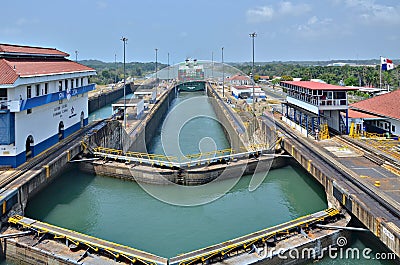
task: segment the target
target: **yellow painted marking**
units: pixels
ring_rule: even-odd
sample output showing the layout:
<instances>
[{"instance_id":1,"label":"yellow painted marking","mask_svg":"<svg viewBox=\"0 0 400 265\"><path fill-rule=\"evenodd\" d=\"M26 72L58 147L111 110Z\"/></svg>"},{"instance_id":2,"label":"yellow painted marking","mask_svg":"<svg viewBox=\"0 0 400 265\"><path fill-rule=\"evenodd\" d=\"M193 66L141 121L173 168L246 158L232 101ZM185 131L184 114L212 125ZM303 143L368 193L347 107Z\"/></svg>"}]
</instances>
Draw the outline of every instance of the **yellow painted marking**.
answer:
<instances>
[{"instance_id":1,"label":"yellow painted marking","mask_svg":"<svg viewBox=\"0 0 400 265\"><path fill-rule=\"evenodd\" d=\"M49 178L50 176L50 172L49 165L44 165L46 166L42 166L46 169L46 178Z\"/></svg>"},{"instance_id":2,"label":"yellow painted marking","mask_svg":"<svg viewBox=\"0 0 400 265\"><path fill-rule=\"evenodd\" d=\"M7 205L6 200L4 200L2 206L2 214L5 214L6 212L6 207Z\"/></svg>"},{"instance_id":3,"label":"yellow painted marking","mask_svg":"<svg viewBox=\"0 0 400 265\"><path fill-rule=\"evenodd\" d=\"M311 164L312 160L308 160L308 162L307 171L310 172L311 170Z\"/></svg>"},{"instance_id":4,"label":"yellow painted marking","mask_svg":"<svg viewBox=\"0 0 400 265\"><path fill-rule=\"evenodd\" d=\"M342 204L345 205L346 203L346 198L345 194L342 194Z\"/></svg>"}]
</instances>

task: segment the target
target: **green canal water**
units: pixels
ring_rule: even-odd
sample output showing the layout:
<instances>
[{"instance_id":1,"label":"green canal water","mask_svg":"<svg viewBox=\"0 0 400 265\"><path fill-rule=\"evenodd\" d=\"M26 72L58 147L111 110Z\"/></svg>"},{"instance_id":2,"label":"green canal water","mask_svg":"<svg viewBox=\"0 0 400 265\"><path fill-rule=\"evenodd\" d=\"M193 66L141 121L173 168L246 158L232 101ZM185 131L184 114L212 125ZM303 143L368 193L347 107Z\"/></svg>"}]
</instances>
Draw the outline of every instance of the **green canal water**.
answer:
<instances>
[{"instance_id":1,"label":"green canal water","mask_svg":"<svg viewBox=\"0 0 400 265\"><path fill-rule=\"evenodd\" d=\"M218 122L215 114L208 100L210 100L203 90L196 92L180 92L176 98L172 102L169 108L169 112L162 126L159 127L148 147L149 153L160 154L165 154L171 156L178 156L192 154L196 154L202 152L208 152L230 148L230 145L223 131L222 125Z\"/></svg>"},{"instance_id":2,"label":"green canal water","mask_svg":"<svg viewBox=\"0 0 400 265\"><path fill-rule=\"evenodd\" d=\"M26 211L26 216L111 241L130 246L162 256L169 257L231 239L311 213L327 208L325 194L321 187L306 175L300 168L288 166L277 170L271 170L262 185L253 192L248 192L249 176L243 177L233 189L220 199L205 205L193 207L183 207L170 205L156 200L141 189L139 185L134 182L85 174L72 167L29 202ZM158 186L165 193L175 193L174 186Z\"/></svg>"},{"instance_id":3,"label":"green canal water","mask_svg":"<svg viewBox=\"0 0 400 265\"><path fill-rule=\"evenodd\" d=\"M207 204L193 207L174 206L160 201L146 193L137 183L83 173L73 166L69 167L52 183L28 202L25 214L29 217L104 239L126 245L162 256L169 257L225 241L312 213L328 208L323 188L298 165L289 165L282 168L269 171L261 185L254 191L250 192L248 188L251 176L243 176L236 186L219 199ZM229 144L225 138L220 124L211 118L215 116L210 105L204 104L207 100L201 92L191 93L181 93L172 104L172 108L187 100L200 96L199 101L192 101L177 113L189 113L193 111L199 116L182 123L178 115L169 115L148 149L154 153L175 154L188 154L227 148ZM386 251L371 234L354 234L354 240L351 246L362 249L366 247L372 248L374 252ZM392 263L374 260L324 259L319 264L390 264ZM155 188L166 194L176 195L176 188L172 186L156 186ZM176 135L180 135L176 145L168 146L168 142L173 142ZM107 107L96 114L108 112ZM217 182L212 185L224 185L224 182ZM174 130L176 125L180 126L178 131Z\"/></svg>"}]
</instances>

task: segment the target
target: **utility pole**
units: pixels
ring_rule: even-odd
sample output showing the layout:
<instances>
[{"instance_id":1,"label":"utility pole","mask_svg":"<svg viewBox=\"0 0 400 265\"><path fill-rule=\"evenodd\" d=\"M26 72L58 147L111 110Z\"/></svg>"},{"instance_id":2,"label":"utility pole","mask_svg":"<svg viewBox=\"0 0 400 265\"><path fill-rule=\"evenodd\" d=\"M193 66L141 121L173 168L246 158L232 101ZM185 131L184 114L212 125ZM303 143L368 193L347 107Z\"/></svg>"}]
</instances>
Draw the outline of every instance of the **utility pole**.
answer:
<instances>
[{"instance_id":1,"label":"utility pole","mask_svg":"<svg viewBox=\"0 0 400 265\"><path fill-rule=\"evenodd\" d=\"M167 82L167 86L168 88L169 80L170 69L169 62L169 51L167 54L167 61L168 73Z\"/></svg>"},{"instance_id":2,"label":"utility pole","mask_svg":"<svg viewBox=\"0 0 400 265\"><path fill-rule=\"evenodd\" d=\"M212 51L212 73L211 77L214 78L214 67L213 54L214 54Z\"/></svg>"},{"instance_id":3,"label":"utility pole","mask_svg":"<svg viewBox=\"0 0 400 265\"><path fill-rule=\"evenodd\" d=\"M224 99L224 82L225 78L224 67L224 47L222 47L222 62L223 76L222 81L223 79L222 84L222 96Z\"/></svg>"},{"instance_id":4,"label":"utility pole","mask_svg":"<svg viewBox=\"0 0 400 265\"><path fill-rule=\"evenodd\" d=\"M254 32L249 34L252 39L252 74L253 96L252 100L253 106L253 112L254 116L256 115L255 112L255 91L254 72L254 38L258 35Z\"/></svg>"},{"instance_id":5,"label":"utility pole","mask_svg":"<svg viewBox=\"0 0 400 265\"><path fill-rule=\"evenodd\" d=\"M155 48L155 68L156 84L156 96L158 92L157 89L158 91L158 79L157 75L158 65L157 65L158 63L157 58L158 48Z\"/></svg>"},{"instance_id":6,"label":"utility pole","mask_svg":"<svg viewBox=\"0 0 400 265\"><path fill-rule=\"evenodd\" d=\"M114 83L116 86L117 80L117 69L116 56L117 56L115 53L115 77L114 80L115 78Z\"/></svg>"},{"instance_id":7,"label":"utility pole","mask_svg":"<svg viewBox=\"0 0 400 265\"><path fill-rule=\"evenodd\" d=\"M126 64L125 66L126 62L126 44L128 40L127 38L123 37L121 39L123 42L124 51L123 52L123 64L124 80L123 84L124 100L124 109L123 113L124 117L124 127L126 131ZM123 150L123 145L122 148ZM121 136L122 138L122 135Z\"/></svg>"}]
</instances>

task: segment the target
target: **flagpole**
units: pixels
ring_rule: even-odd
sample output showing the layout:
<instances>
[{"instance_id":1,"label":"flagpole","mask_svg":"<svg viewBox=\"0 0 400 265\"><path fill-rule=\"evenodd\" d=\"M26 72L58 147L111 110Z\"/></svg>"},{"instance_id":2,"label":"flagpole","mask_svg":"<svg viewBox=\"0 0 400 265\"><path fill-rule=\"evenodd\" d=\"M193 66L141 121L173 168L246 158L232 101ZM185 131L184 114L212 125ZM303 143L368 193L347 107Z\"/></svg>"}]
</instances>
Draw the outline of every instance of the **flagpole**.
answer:
<instances>
[{"instance_id":1,"label":"flagpole","mask_svg":"<svg viewBox=\"0 0 400 265\"><path fill-rule=\"evenodd\" d=\"M380 56L380 70L379 68L380 72L379 71L380 74L380 90L382 90L382 56Z\"/></svg>"}]
</instances>

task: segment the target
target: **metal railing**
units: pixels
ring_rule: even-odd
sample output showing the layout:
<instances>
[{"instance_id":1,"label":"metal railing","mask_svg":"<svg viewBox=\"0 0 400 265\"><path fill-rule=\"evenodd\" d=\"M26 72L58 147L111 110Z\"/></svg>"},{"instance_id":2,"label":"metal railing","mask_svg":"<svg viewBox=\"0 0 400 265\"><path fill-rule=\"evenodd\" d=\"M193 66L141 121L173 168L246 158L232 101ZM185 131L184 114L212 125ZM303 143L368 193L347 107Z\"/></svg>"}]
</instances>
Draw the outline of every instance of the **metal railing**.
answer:
<instances>
[{"instance_id":1,"label":"metal railing","mask_svg":"<svg viewBox=\"0 0 400 265\"><path fill-rule=\"evenodd\" d=\"M153 166L156 165L163 167L178 168L183 168L204 165L226 161L229 161L237 159L245 159L251 156L258 156L263 154L270 153L275 146L269 147L268 144L249 145L245 150L253 150L236 153L234 149L226 149L194 154L191 154L180 157L174 156L169 156L157 154L152 154L136 152L123 152L122 150L100 147L93 148L93 154L97 157L104 157L102 158L117 160Z\"/></svg>"}]
</instances>

